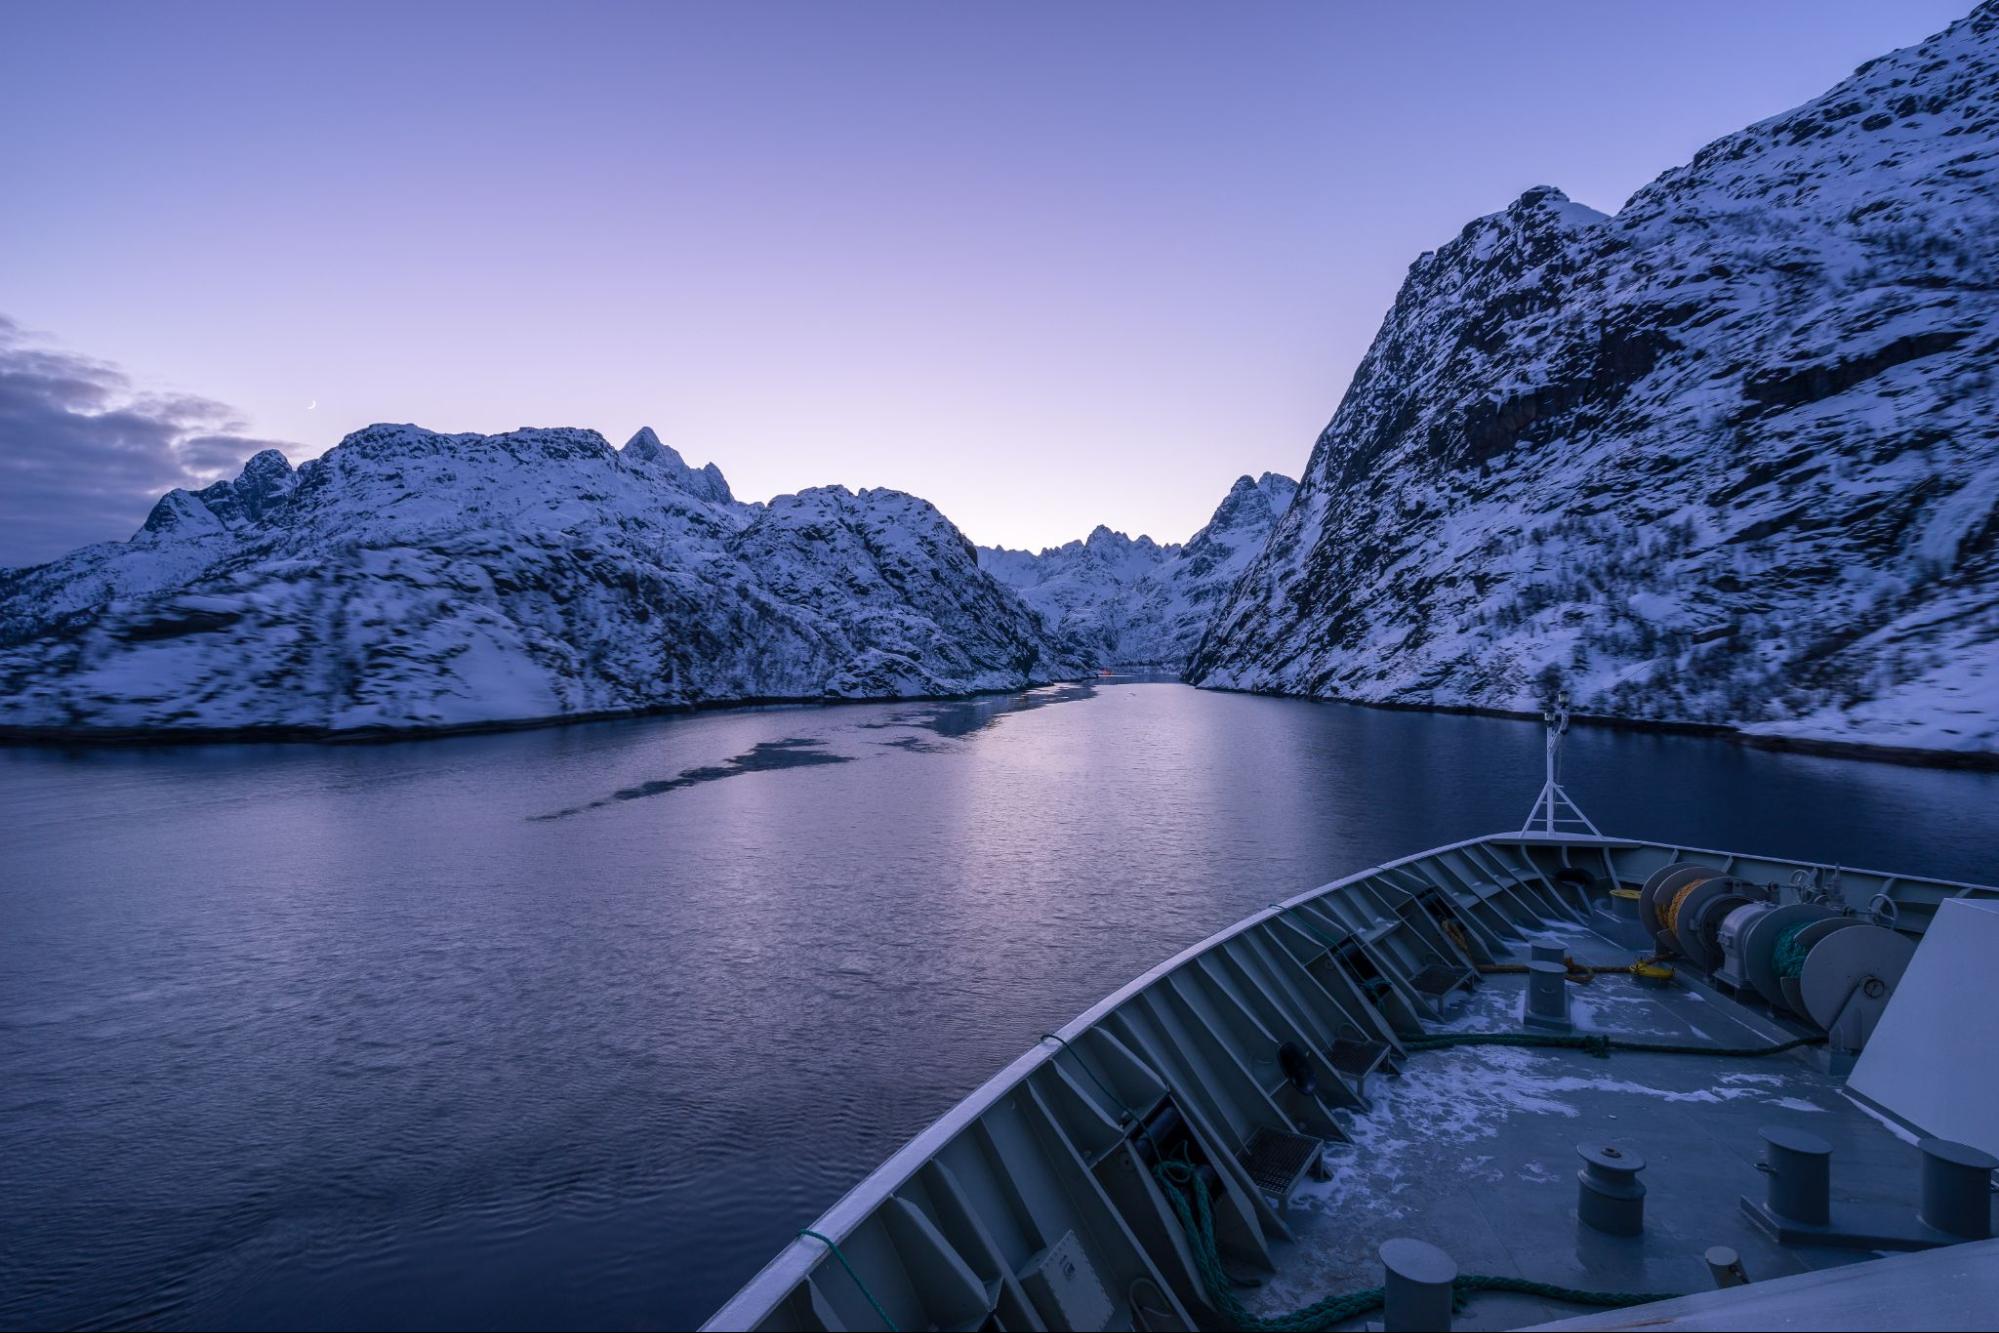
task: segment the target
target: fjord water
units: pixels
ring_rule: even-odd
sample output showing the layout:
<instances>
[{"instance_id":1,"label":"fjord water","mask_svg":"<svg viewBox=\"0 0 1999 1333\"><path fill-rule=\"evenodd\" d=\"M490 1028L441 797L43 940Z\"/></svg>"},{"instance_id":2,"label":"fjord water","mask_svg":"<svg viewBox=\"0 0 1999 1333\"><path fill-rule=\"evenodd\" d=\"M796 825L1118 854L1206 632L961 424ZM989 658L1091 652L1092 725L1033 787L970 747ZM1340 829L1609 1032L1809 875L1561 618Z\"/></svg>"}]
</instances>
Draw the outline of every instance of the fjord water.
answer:
<instances>
[{"instance_id":1,"label":"fjord water","mask_svg":"<svg viewBox=\"0 0 1999 1333\"><path fill-rule=\"evenodd\" d=\"M1057 1025L1155 962L1270 901L1394 856L1517 825L1541 778L1540 729L1529 722L1360 709L1120 680L968 702L763 709L389 745L0 752L0 1321L8 1325L625 1327L696 1322L886 1153ZM1979 881L1999 879L1999 776L1760 752L1697 738L1582 730L1570 737L1568 780L1600 826L1619 833Z\"/></svg>"}]
</instances>

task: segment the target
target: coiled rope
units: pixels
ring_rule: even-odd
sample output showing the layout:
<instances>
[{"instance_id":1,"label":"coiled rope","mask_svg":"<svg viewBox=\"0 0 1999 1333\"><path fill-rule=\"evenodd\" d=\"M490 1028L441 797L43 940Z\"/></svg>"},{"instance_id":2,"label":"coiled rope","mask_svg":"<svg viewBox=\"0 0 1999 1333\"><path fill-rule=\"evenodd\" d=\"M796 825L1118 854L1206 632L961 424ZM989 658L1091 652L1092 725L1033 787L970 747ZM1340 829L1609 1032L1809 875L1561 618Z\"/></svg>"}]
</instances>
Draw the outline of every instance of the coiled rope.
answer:
<instances>
[{"instance_id":1,"label":"coiled rope","mask_svg":"<svg viewBox=\"0 0 1999 1333\"><path fill-rule=\"evenodd\" d=\"M1772 957L1773 966L1780 977L1800 977L1808 950L1800 943L1799 938L1803 931L1817 922L1807 922L1787 929L1777 938Z\"/></svg>"},{"instance_id":2,"label":"coiled rope","mask_svg":"<svg viewBox=\"0 0 1999 1333\"><path fill-rule=\"evenodd\" d=\"M1682 906L1695 890L1705 884L1712 876L1695 879L1679 889L1672 899L1660 914L1661 923L1667 931L1676 931L1677 917Z\"/></svg>"}]
</instances>

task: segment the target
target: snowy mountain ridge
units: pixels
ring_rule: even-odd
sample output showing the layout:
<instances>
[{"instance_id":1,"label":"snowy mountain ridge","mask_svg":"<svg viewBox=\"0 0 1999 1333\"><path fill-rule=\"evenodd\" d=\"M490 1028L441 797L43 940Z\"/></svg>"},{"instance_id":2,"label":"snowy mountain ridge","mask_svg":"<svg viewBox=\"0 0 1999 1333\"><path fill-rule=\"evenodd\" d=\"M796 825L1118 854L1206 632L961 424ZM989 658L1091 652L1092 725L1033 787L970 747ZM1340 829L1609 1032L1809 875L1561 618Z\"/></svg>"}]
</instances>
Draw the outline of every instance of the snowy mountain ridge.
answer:
<instances>
[{"instance_id":1,"label":"snowy mountain ridge","mask_svg":"<svg viewBox=\"0 0 1999 1333\"><path fill-rule=\"evenodd\" d=\"M759 506L736 502L714 464L696 470L644 429L620 451L591 430L526 429L500 435L442 434L407 425L370 425L296 470L275 450L256 455L235 480L164 496L132 540L86 547L50 564L0 572L0 727L21 731L335 734L506 723L748 699L902 697L1016 688L1082 673L1015 595L979 571L972 544L927 502L892 490L809 489Z\"/></svg>"},{"instance_id":2,"label":"snowy mountain ridge","mask_svg":"<svg viewBox=\"0 0 1999 1333\"><path fill-rule=\"evenodd\" d=\"M1297 488L1292 479L1267 471L1257 478L1240 477L1205 526L1184 544L1159 545L1146 535L1135 539L1100 524L1086 539L1032 553L996 547L979 547L980 567L1011 587L1053 627L1098 665L1157 666L1180 670L1205 631L1215 607L1266 542Z\"/></svg>"},{"instance_id":3,"label":"snowy mountain ridge","mask_svg":"<svg viewBox=\"0 0 1999 1333\"><path fill-rule=\"evenodd\" d=\"M1565 689L1579 710L1628 718L1727 724L1760 735L1934 750L1999 752L1999 6L1987 1L1941 35L1870 62L1815 101L1718 140L1605 216L1542 186L1416 261L1305 471L1295 503L1219 612L1187 675L1196 684L1383 702L1527 710Z\"/></svg>"}]
</instances>

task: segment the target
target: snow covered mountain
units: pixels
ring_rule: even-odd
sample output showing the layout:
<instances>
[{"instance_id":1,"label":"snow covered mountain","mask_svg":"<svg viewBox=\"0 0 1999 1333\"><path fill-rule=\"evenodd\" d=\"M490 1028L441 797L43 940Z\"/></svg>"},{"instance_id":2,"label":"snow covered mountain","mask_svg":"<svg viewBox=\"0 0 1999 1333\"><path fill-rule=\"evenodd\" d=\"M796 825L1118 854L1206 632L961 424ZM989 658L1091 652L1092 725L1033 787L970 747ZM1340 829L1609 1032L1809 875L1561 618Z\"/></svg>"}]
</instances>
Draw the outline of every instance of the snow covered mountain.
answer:
<instances>
[{"instance_id":1,"label":"snow covered mountain","mask_svg":"<svg viewBox=\"0 0 1999 1333\"><path fill-rule=\"evenodd\" d=\"M1310 461L1294 505L1219 614L1188 670L1196 684L1384 701L1529 710L1560 686L1583 712L1730 724L1763 734L1942 750L1999 751L1999 6L1988 1L1941 35L1868 63L1819 99L1717 141L1606 216L1540 187L1417 260Z\"/></svg>"},{"instance_id":2,"label":"snow covered mountain","mask_svg":"<svg viewBox=\"0 0 1999 1333\"><path fill-rule=\"evenodd\" d=\"M890 490L811 489L758 506L737 503L716 467L693 469L646 429L617 451L594 431L557 429L448 436L405 425L372 425L295 470L274 450L256 455L235 481L165 495L131 541L90 546L44 566L0 571L0 728L77 730L248 729L316 734L522 721L744 699L938 695L1013 688L1081 674L1014 594L979 571L973 545L927 502Z\"/></svg>"},{"instance_id":3,"label":"snow covered mountain","mask_svg":"<svg viewBox=\"0 0 1999 1333\"><path fill-rule=\"evenodd\" d=\"M1056 629L1099 665L1146 665L1181 668L1232 584L1264 545L1297 488L1293 480L1267 471L1260 478L1240 477L1206 526L1185 544L1161 546L1145 535L1135 539L1100 525L1085 539L1034 553L991 547L979 548L980 567L1014 589Z\"/></svg>"}]
</instances>

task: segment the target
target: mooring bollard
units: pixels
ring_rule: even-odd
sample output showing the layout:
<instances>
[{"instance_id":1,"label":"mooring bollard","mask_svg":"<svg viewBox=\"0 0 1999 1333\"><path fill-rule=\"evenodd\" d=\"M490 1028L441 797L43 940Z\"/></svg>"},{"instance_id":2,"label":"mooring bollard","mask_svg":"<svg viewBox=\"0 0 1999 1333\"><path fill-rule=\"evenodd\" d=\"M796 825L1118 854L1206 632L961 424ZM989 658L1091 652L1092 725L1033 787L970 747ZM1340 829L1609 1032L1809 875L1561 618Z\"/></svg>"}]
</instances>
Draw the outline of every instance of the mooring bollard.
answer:
<instances>
[{"instance_id":1,"label":"mooring bollard","mask_svg":"<svg viewBox=\"0 0 1999 1333\"><path fill-rule=\"evenodd\" d=\"M1454 1261L1437 1246L1409 1238L1396 1238L1381 1244L1378 1254L1385 1272L1384 1327L1389 1333L1446 1333L1452 1326L1453 1285L1458 1274Z\"/></svg>"},{"instance_id":2,"label":"mooring bollard","mask_svg":"<svg viewBox=\"0 0 1999 1333\"><path fill-rule=\"evenodd\" d=\"M1566 948L1560 944L1534 943L1530 945L1530 958L1535 961L1563 963L1567 956Z\"/></svg>"},{"instance_id":3,"label":"mooring bollard","mask_svg":"<svg viewBox=\"0 0 1999 1333\"><path fill-rule=\"evenodd\" d=\"M1534 960L1527 962L1528 982L1524 1022L1533 1027L1566 1031L1571 1027L1565 966L1561 962Z\"/></svg>"},{"instance_id":4,"label":"mooring bollard","mask_svg":"<svg viewBox=\"0 0 1999 1333\"><path fill-rule=\"evenodd\" d=\"M1613 1236L1637 1236L1643 1232L1643 1201L1647 1189L1636 1177L1646 1164L1638 1153L1610 1144L1585 1142L1576 1148L1585 1165L1578 1172L1578 1219L1594 1229Z\"/></svg>"},{"instance_id":5,"label":"mooring bollard","mask_svg":"<svg viewBox=\"0 0 1999 1333\"><path fill-rule=\"evenodd\" d=\"M1780 1220L1825 1227L1830 1221L1829 1196L1831 1145L1825 1139L1805 1131L1784 1127L1767 1127L1758 1132L1765 1143L1765 1158L1757 1167L1769 1177L1766 1200L1769 1212Z\"/></svg>"},{"instance_id":6,"label":"mooring bollard","mask_svg":"<svg viewBox=\"0 0 1999 1333\"><path fill-rule=\"evenodd\" d=\"M1918 1145L1922 1157L1919 1220L1931 1228L1965 1240L1991 1239L1991 1180L1999 1159L1970 1145L1937 1138L1924 1138Z\"/></svg>"},{"instance_id":7,"label":"mooring bollard","mask_svg":"<svg viewBox=\"0 0 1999 1333\"><path fill-rule=\"evenodd\" d=\"M1737 1252L1731 1247L1719 1245L1707 1248L1704 1257L1717 1288L1724 1289L1747 1284L1750 1280Z\"/></svg>"}]
</instances>

